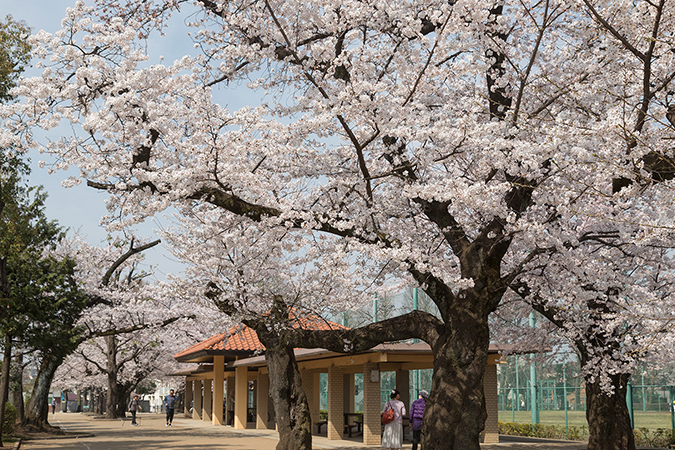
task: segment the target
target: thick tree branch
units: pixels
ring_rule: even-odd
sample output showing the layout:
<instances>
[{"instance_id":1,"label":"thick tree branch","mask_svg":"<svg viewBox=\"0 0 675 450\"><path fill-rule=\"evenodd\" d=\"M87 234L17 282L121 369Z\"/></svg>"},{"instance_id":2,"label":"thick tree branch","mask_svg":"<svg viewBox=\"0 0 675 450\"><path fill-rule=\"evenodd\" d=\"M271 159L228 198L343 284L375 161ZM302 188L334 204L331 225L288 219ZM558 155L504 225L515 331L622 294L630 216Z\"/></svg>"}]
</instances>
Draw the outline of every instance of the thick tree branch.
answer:
<instances>
[{"instance_id":1,"label":"thick tree branch","mask_svg":"<svg viewBox=\"0 0 675 450\"><path fill-rule=\"evenodd\" d=\"M142 252L159 244L162 241L158 239L151 242L143 245L139 247L134 247L134 240L131 241L129 250L124 254L119 257L111 266L104 275L101 280L101 286L108 286L111 278L115 271L127 260L134 255Z\"/></svg>"},{"instance_id":2,"label":"thick tree branch","mask_svg":"<svg viewBox=\"0 0 675 450\"><path fill-rule=\"evenodd\" d=\"M421 339L433 347L438 338L442 333L444 325L440 320L428 313L421 311L413 311L407 314L371 324L358 328L334 330L320 330L294 329L289 338L291 346L306 348L322 348L341 353L356 353L366 351L381 343L416 338Z\"/></svg>"}]
</instances>

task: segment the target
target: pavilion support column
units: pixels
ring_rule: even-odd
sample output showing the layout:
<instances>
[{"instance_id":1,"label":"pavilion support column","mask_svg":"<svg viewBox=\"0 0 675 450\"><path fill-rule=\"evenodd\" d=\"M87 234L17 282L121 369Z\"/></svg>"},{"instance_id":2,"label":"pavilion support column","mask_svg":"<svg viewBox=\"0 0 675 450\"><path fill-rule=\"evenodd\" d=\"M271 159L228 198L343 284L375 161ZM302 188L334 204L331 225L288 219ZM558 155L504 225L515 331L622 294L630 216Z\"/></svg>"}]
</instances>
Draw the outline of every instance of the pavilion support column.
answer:
<instances>
[{"instance_id":1,"label":"pavilion support column","mask_svg":"<svg viewBox=\"0 0 675 450\"><path fill-rule=\"evenodd\" d=\"M193 419L197 420L201 420L202 416L201 417L202 411L202 380L195 380L194 383L193 409Z\"/></svg>"},{"instance_id":2,"label":"pavilion support column","mask_svg":"<svg viewBox=\"0 0 675 450\"><path fill-rule=\"evenodd\" d=\"M484 384L484 391L487 416L485 424L485 428L482 434L482 443L499 443L498 410L498 395L497 372L497 367L495 363L485 365Z\"/></svg>"},{"instance_id":3,"label":"pavilion support column","mask_svg":"<svg viewBox=\"0 0 675 450\"><path fill-rule=\"evenodd\" d=\"M190 409L193 397L193 381L186 377L185 388L184 417L191 417Z\"/></svg>"},{"instance_id":4,"label":"pavilion support column","mask_svg":"<svg viewBox=\"0 0 675 450\"><path fill-rule=\"evenodd\" d=\"M234 429L246 429L247 425L248 386L248 369L244 366L240 366L235 368L235 396Z\"/></svg>"},{"instance_id":5,"label":"pavilion support column","mask_svg":"<svg viewBox=\"0 0 675 450\"><path fill-rule=\"evenodd\" d=\"M307 370L301 372L303 388L307 396L307 399L310 411L311 420L313 425L319 421L320 405L320 373Z\"/></svg>"},{"instance_id":6,"label":"pavilion support column","mask_svg":"<svg viewBox=\"0 0 675 450\"><path fill-rule=\"evenodd\" d=\"M270 417L269 376L267 373L258 373L256 395L257 399L256 418L256 429L274 429L274 425Z\"/></svg>"},{"instance_id":7,"label":"pavilion support column","mask_svg":"<svg viewBox=\"0 0 675 450\"><path fill-rule=\"evenodd\" d=\"M327 434L328 440L338 440L343 438L344 418L344 379L342 371L339 367L333 366L328 367L328 413Z\"/></svg>"},{"instance_id":8,"label":"pavilion support column","mask_svg":"<svg viewBox=\"0 0 675 450\"><path fill-rule=\"evenodd\" d=\"M303 370L299 373L301 374L303 390L305 391L310 412L312 424L315 424L318 419L318 406L315 411L315 403L314 398L316 394L314 387L314 372L307 370Z\"/></svg>"},{"instance_id":9,"label":"pavilion support column","mask_svg":"<svg viewBox=\"0 0 675 450\"><path fill-rule=\"evenodd\" d=\"M410 378L408 370L397 370L396 375L396 387L400 392L400 399L405 405L407 413L409 411L411 406L410 391Z\"/></svg>"},{"instance_id":10,"label":"pavilion support column","mask_svg":"<svg viewBox=\"0 0 675 450\"><path fill-rule=\"evenodd\" d=\"M202 416L202 420L207 421L212 421L211 413L212 413L212 379L205 379L203 385L204 386L203 397L202 409L203 411Z\"/></svg>"},{"instance_id":11,"label":"pavilion support column","mask_svg":"<svg viewBox=\"0 0 675 450\"><path fill-rule=\"evenodd\" d=\"M364 389L363 400L364 417L363 430L363 443L367 445L381 445L381 407L380 374L378 365L374 363L366 363L364 366L363 385Z\"/></svg>"},{"instance_id":12,"label":"pavilion support column","mask_svg":"<svg viewBox=\"0 0 675 450\"><path fill-rule=\"evenodd\" d=\"M213 401L212 424L221 426L224 424L223 417L224 386L224 368L225 364L224 360L224 356L220 355L221 356L214 356L214 370Z\"/></svg>"}]
</instances>

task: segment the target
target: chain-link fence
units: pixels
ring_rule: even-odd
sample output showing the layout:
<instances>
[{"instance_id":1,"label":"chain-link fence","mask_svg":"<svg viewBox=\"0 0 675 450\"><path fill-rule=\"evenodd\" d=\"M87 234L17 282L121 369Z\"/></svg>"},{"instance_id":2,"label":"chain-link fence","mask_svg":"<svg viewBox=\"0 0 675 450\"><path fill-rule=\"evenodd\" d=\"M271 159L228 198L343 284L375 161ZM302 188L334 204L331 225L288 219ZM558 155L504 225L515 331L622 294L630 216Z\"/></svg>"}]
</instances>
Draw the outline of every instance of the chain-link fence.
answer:
<instances>
[{"instance_id":1,"label":"chain-link fence","mask_svg":"<svg viewBox=\"0 0 675 450\"><path fill-rule=\"evenodd\" d=\"M534 359L513 356L506 359L506 364L500 364L498 374L498 398L499 420L503 422L530 423L538 423L549 425L588 427L585 414L587 405L585 388L583 379L578 375L579 371L578 362L567 360L545 365ZM633 383L629 384L626 399L634 428L656 429L661 428L675 429L675 415L672 407L675 400L675 386L667 384L654 384L644 383L646 377L643 372L632 376Z\"/></svg>"}]
</instances>

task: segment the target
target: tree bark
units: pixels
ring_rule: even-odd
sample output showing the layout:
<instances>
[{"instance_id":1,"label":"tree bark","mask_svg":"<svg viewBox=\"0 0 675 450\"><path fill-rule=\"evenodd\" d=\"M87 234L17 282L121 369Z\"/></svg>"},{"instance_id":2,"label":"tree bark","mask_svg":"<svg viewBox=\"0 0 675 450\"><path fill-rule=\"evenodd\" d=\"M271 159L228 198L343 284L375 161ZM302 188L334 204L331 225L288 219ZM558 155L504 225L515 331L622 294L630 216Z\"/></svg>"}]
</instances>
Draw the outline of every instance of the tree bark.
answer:
<instances>
[{"instance_id":1,"label":"tree bark","mask_svg":"<svg viewBox=\"0 0 675 450\"><path fill-rule=\"evenodd\" d=\"M96 414L103 415L105 414L106 406L106 398L103 394L101 387L96 387L93 394L94 398L93 405L94 403L93 409Z\"/></svg>"},{"instance_id":2,"label":"tree bark","mask_svg":"<svg viewBox=\"0 0 675 450\"><path fill-rule=\"evenodd\" d=\"M0 377L0 447L3 447L2 438L1 425L4 424L5 405L8 400L11 363L12 343L12 339L11 335L6 334L5 338L3 354L2 373Z\"/></svg>"},{"instance_id":3,"label":"tree bark","mask_svg":"<svg viewBox=\"0 0 675 450\"><path fill-rule=\"evenodd\" d=\"M625 373L613 374L606 373L614 392L611 395L602 390L598 377L585 376L587 406L586 415L589 428L589 437L588 450L636 450L634 436L626 399L627 387L630 374ZM597 352L594 356L606 361L615 360L615 355L620 354L620 347L619 340L615 337L604 334L601 324L586 328L575 344L579 354L582 369L593 363L586 347L590 346ZM607 302L591 300L588 303L588 315L601 323L603 314L613 314ZM560 329L565 329L566 323L558 317L555 309L539 303L533 303L533 308L544 316Z\"/></svg>"},{"instance_id":4,"label":"tree bark","mask_svg":"<svg viewBox=\"0 0 675 450\"><path fill-rule=\"evenodd\" d=\"M594 380L586 379L586 389L587 405L586 416L589 428L589 435L588 450L635 450L636 446L626 399L627 387L630 375L623 373L609 376L614 390L613 394L609 394L603 391L597 378ZM581 362L583 368L588 362L582 354Z\"/></svg>"},{"instance_id":5,"label":"tree bark","mask_svg":"<svg viewBox=\"0 0 675 450\"><path fill-rule=\"evenodd\" d=\"M306 394L302 386L302 380L294 354L294 346L289 344L290 340L289 334L294 333L293 326L293 318L287 306L279 296L275 301L270 313L271 324L262 319L245 321L246 325L254 329L265 348L265 357L269 371L270 387L270 395L272 399L279 438L276 450L312 450L312 426L310 409ZM280 323L285 330L281 331L273 325Z\"/></svg>"},{"instance_id":6,"label":"tree bark","mask_svg":"<svg viewBox=\"0 0 675 450\"><path fill-rule=\"evenodd\" d=\"M117 350L116 339L116 335L112 335L104 337L107 347L107 365L106 369L107 375L107 381L106 416L107 419L116 419L125 417L126 403L124 386L118 383Z\"/></svg>"},{"instance_id":7,"label":"tree bark","mask_svg":"<svg viewBox=\"0 0 675 450\"><path fill-rule=\"evenodd\" d=\"M11 401L17 411L17 423L21 424L24 421L25 413L23 395L23 353L19 352L17 356L15 356L15 361L11 371L11 383L10 387L11 395Z\"/></svg>"},{"instance_id":8,"label":"tree bark","mask_svg":"<svg viewBox=\"0 0 675 450\"><path fill-rule=\"evenodd\" d=\"M270 386L270 392L273 402L279 438L276 450L312 450L312 424L308 400L302 386L301 378L292 347L284 345L278 337L272 343L268 338L264 344L266 348L265 356L269 372Z\"/></svg>"},{"instance_id":9,"label":"tree bark","mask_svg":"<svg viewBox=\"0 0 675 450\"><path fill-rule=\"evenodd\" d=\"M434 370L432 378L432 386L424 415L422 437L422 448L429 450L451 449L456 450L480 450L479 435L483 430L487 416L483 386L483 382L489 344L489 335L487 321L482 322L469 320L455 330L447 329L433 347L434 353Z\"/></svg>"},{"instance_id":10,"label":"tree bark","mask_svg":"<svg viewBox=\"0 0 675 450\"><path fill-rule=\"evenodd\" d=\"M58 429L49 425L48 421L49 407L48 399L52 380L57 369L63 361L64 357L56 357L45 355L40 365L32 390L30 399L26 407L26 415L23 423L24 427L53 432Z\"/></svg>"}]
</instances>

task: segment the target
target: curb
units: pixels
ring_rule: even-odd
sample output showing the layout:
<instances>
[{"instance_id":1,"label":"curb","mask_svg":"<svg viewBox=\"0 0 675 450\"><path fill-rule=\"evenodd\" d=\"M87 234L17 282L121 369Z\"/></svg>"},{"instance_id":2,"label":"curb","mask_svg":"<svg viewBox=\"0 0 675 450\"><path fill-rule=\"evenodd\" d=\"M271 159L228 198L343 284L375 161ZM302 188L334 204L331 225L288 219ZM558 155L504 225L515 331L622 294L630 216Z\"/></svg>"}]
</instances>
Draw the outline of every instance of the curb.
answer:
<instances>
[{"instance_id":1,"label":"curb","mask_svg":"<svg viewBox=\"0 0 675 450\"><path fill-rule=\"evenodd\" d=\"M83 433L81 434L70 434L58 435L41 437L29 438L25 440L34 441L57 440L70 439L87 438L96 436L92 433Z\"/></svg>"}]
</instances>

